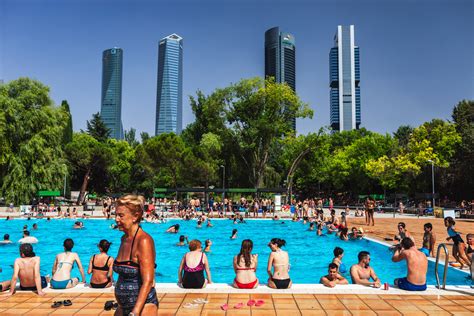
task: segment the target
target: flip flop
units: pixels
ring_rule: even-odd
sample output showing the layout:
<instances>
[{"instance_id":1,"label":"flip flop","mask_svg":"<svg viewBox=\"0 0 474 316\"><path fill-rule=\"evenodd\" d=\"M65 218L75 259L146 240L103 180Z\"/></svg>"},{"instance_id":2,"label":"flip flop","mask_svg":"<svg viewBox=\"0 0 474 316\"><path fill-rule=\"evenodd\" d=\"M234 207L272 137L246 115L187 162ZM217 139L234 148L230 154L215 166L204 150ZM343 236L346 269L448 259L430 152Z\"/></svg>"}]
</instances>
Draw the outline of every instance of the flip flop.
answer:
<instances>
[{"instance_id":1,"label":"flip flop","mask_svg":"<svg viewBox=\"0 0 474 316\"><path fill-rule=\"evenodd\" d=\"M256 301L255 306L259 307L260 306L264 305L265 303L265 301L260 299L261 300L258 300Z\"/></svg>"},{"instance_id":2,"label":"flip flop","mask_svg":"<svg viewBox=\"0 0 474 316\"><path fill-rule=\"evenodd\" d=\"M195 299L193 302L193 303L200 304L205 304L209 302L209 301L206 300L202 298L197 298L199 299Z\"/></svg>"},{"instance_id":3,"label":"flip flop","mask_svg":"<svg viewBox=\"0 0 474 316\"><path fill-rule=\"evenodd\" d=\"M104 304L104 310L109 311L113 308L114 304L114 301L112 300L108 300L110 301L106 301Z\"/></svg>"},{"instance_id":4,"label":"flip flop","mask_svg":"<svg viewBox=\"0 0 474 316\"><path fill-rule=\"evenodd\" d=\"M228 304L224 304L219 307L224 311L227 311L229 307Z\"/></svg>"},{"instance_id":5,"label":"flip flop","mask_svg":"<svg viewBox=\"0 0 474 316\"><path fill-rule=\"evenodd\" d=\"M64 306L71 306L72 305L72 301L68 299L69 300L64 300L63 303Z\"/></svg>"},{"instance_id":6,"label":"flip flop","mask_svg":"<svg viewBox=\"0 0 474 316\"><path fill-rule=\"evenodd\" d=\"M252 299L251 299L247 302L247 306L252 306L256 304L256 301Z\"/></svg>"},{"instance_id":7,"label":"flip flop","mask_svg":"<svg viewBox=\"0 0 474 316\"><path fill-rule=\"evenodd\" d=\"M237 304L234 306L234 309L241 309L244 305L242 302Z\"/></svg>"},{"instance_id":8,"label":"flip flop","mask_svg":"<svg viewBox=\"0 0 474 316\"><path fill-rule=\"evenodd\" d=\"M191 309L197 308L199 305L200 304L187 303L183 305L184 308Z\"/></svg>"},{"instance_id":9,"label":"flip flop","mask_svg":"<svg viewBox=\"0 0 474 316\"><path fill-rule=\"evenodd\" d=\"M57 308L63 305L63 302L61 301L56 301L50 306L53 308Z\"/></svg>"}]
</instances>

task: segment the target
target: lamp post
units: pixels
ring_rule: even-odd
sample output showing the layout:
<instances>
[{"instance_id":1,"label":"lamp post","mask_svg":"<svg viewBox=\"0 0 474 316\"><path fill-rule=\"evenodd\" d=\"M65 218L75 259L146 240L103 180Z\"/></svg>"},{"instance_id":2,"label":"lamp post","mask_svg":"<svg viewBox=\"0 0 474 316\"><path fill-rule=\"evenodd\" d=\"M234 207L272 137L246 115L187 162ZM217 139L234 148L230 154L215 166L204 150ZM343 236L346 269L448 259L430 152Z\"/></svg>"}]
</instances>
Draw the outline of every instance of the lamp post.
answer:
<instances>
[{"instance_id":1,"label":"lamp post","mask_svg":"<svg viewBox=\"0 0 474 316\"><path fill-rule=\"evenodd\" d=\"M432 201L433 213L434 215L435 205L435 191L434 174L434 161L432 160L428 160L429 163L431 163L432 169Z\"/></svg>"},{"instance_id":2,"label":"lamp post","mask_svg":"<svg viewBox=\"0 0 474 316\"><path fill-rule=\"evenodd\" d=\"M64 198L66 198L66 194L67 178L67 167L65 164L66 171L64 175L64 179L63 194Z\"/></svg>"},{"instance_id":3,"label":"lamp post","mask_svg":"<svg viewBox=\"0 0 474 316\"><path fill-rule=\"evenodd\" d=\"M220 165L220 169L221 168L223 169L222 178L222 190L223 188L222 197L222 202L223 208L225 208L224 200L225 198L225 165ZM225 217L226 213L227 209L224 209L224 215Z\"/></svg>"}]
</instances>

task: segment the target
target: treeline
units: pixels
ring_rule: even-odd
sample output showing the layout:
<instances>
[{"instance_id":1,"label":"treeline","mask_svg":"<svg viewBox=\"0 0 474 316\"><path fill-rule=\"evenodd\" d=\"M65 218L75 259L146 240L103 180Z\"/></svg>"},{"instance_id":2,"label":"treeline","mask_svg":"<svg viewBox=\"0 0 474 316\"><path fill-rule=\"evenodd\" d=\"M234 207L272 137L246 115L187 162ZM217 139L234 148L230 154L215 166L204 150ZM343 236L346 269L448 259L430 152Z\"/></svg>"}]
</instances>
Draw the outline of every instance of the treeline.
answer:
<instances>
[{"instance_id":1,"label":"treeline","mask_svg":"<svg viewBox=\"0 0 474 316\"><path fill-rule=\"evenodd\" d=\"M436 192L453 199L472 199L474 190L474 101L462 101L454 107L451 121L435 119L417 127L401 126L395 133L382 135L363 129L348 132L332 133L325 129L306 135L294 136L289 123L291 115L302 118L313 116L312 111L288 86L256 78L244 80L206 95L199 91L189 100L196 119L186 127L181 135L167 134L152 137L142 132L138 141L135 129L127 130L124 141L110 140L108 131L98 114L94 114L85 131L73 133L71 116L67 102L55 107L49 96L49 88L38 82L25 77L0 86L0 197L16 204L29 202L38 190L62 190L64 177L68 179L68 189L101 193L137 192L151 196L154 187L221 187L225 171L225 187L286 187L302 196L313 196L321 192L348 192L355 194L392 192L412 194L431 191L431 163L435 165Z\"/></svg>"}]
</instances>

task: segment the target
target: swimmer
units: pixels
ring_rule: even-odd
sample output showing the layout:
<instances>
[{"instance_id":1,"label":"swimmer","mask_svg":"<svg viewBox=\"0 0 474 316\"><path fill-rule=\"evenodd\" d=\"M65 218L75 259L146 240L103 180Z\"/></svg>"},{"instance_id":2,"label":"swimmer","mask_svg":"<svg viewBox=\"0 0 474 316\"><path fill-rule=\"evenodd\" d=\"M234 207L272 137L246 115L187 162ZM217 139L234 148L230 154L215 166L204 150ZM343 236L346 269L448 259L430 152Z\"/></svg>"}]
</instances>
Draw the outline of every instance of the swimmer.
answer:
<instances>
[{"instance_id":1,"label":"swimmer","mask_svg":"<svg viewBox=\"0 0 474 316\"><path fill-rule=\"evenodd\" d=\"M311 222L308 230L311 231L315 230L314 229L314 222Z\"/></svg>"},{"instance_id":2,"label":"swimmer","mask_svg":"<svg viewBox=\"0 0 474 316\"><path fill-rule=\"evenodd\" d=\"M332 263L336 264L338 267L338 271L341 273L346 273L347 271L347 270L343 262L342 263L342 259L344 255L344 251L343 249L339 247L335 247L333 251L334 257Z\"/></svg>"},{"instance_id":3,"label":"swimmer","mask_svg":"<svg viewBox=\"0 0 474 316\"><path fill-rule=\"evenodd\" d=\"M233 229L232 231L232 235L231 235L230 239L236 239L237 237L237 231L238 233L237 229Z\"/></svg>"},{"instance_id":4,"label":"swimmer","mask_svg":"<svg viewBox=\"0 0 474 316\"><path fill-rule=\"evenodd\" d=\"M48 215L47 220L48 221L52 220L51 219Z\"/></svg>"},{"instance_id":5,"label":"swimmer","mask_svg":"<svg viewBox=\"0 0 474 316\"><path fill-rule=\"evenodd\" d=\"M1 242L0 240L0 244L9 244L13 242L10 239L10 235L8 234L4 234L4 238Z\"/></svg>"},{"instance_id":6,"label":"swimmer","mask_svg":"<svg viewBox=\"0 0 474 316\"><path fill-rule=\"evenodd\" d=\"M363 238L362 237L362 235L360 235L358 229L356 227L352 227L351 231L352 232L348 234L349 239L354 240Z\"/></svg>"},{"instance_id":7,"label":"swimmer","mask_svg":"<svg viewBox=\"0 0 474 316\"><path fill-rule=\"evenodd\" d=\"M211 223L211 219L208 219L207 221L207 225L205 226L209 227L213 227L213 224Z\"/></svg>"},{"instance_id":8,"label":"swimmer","mask_svg":"<svg viewBox=\"0 0 474 316\"><path fill-rule=\"evenodd\" d=\"M203 251L206 252L211 252L211 248L212 242L210 239L206 239L208 240L205 240L205 247Z\"/></svg>"},{"instance_id":9,"label":"swimmer","mask_svg":"<svg viewBox=\"0 0 474 316\"><path fill-rule=\"evenodd\" d=\"M38 239L32 236L30 236L30 232L27 230L26 229L23 233L23 238L21 238L18 242L18 243L23 244L23 243L27 243L31 244L38 243Z\"/></svg>"},{"instance_id":10,"label":"swimmer","mask_svg":"<svg viewBox=\"0 0 474 316\"><path fill-rule=\"evenodd\" d=\"M239 224L237 222L237 218L234 218L233 220L233 224Z\"/></svg>"},{"instance_id":11,"label":"swimmer","mask_svg":"<svg viewBox=\"0 0 474 316\"><path fill-rule=\"evenodd\" d=\"M23 227L23 231L29 230L28 229L28 225L24 225Z\"/></svg>"},{"instance_id":12,"label":"swimmer","mask_svg":"<svg viewBox=\"0 0 474 316\"><path fill-rule=\"evenodd\" d=\"M32 227L32 230L38 230L38 226L37 223L34 223Z\"/></svg>"},{"instance_id":13,"label":"swimmer","mask_svg":"<svg viewBox=\"0 0 474 316\"><path fill-rule=\"evenodd\" d=\"M276 214L273 219L275 221L279 220L279 218Z\"/></svg>"},{"instance_id":14,"label":"swimmer","mask_svg":"<svg viewBox=\"0 0 474 316\"><path fill-rule=\"evenodd\" d=\"M179 238L179 242L175 245L180 246L184 246L188 244L189 244L188 237L184 235L181 235Z\"/></svg>"},{"instance_id":15,"label":"swimmer","mask_svg":"<svg viewBox=\"0 0 474 316\"><path fill-rule=\"evenodd\" d=\"M334 287L339 284L344 285L348 284L348 281L342 276L338 273L338 268L337 264L333 263L330 263L328 267L328 274L325 276L321 277L320 282L321 283L325 286L333 288Z\"/></svg>"},{"instance_id":16,"label":"swimmer","mask_svg":"<svg viewBox=\"0 0 474 316\"><path fill-rule=\"evenodd\" d=\"M82 222L76 221L73 226L73 229L80 229L84 228L84 226Z\"/></svg>"},{"instance_id":17,"label":"swimmer","mask_svg":"<svg viewBox=\"0 0 474 316\"><path fill-rule=\"evenodd\" d=\"M370 267L370 253L366 251L360 251L358 257L359 263L352 266L350 270L351 278L353 284L358 284L368 286L372 286L376 288L381 287L381 283L372 267ZM369 280L373 279L373 282Z\"/></svg>"},{"instance_id":18,"label":"swimmer","mask_svg":"<svg viewBox=\"0 0 474 316\"><path fill-rule=\"evenodd\" d=\"M114 229L118 229L118 225L116 224L112 224L111 223L110 228L116 230Z\"/></svg>"},{"instance_id":19,"label":"swimmer","mask_svg":"<svg viewBox=\"0 0 474 316\"><path fill-rule=\"evenodd\" d=\"M202 228L202 224L201 220L198 220L196 228Z\"/></svg>"},{"instance_id":20,"label":"swimmer","mask_svg":"<svg viewBox=\"0 0 474 316\"><path fill-rule=\"evenodd\" d=\"M168 233L178 233L179 231L180 225L178 224L176 224L171 226L165 231Z\"/></svg>"},{"instance_id":21,"label":"swimmer","mask_svg":"<svg viewBox=\"0 0 474 316\"><path fill-rule=\"evenodd\" d=\"M317 235L319 236L323 235L322 232L324 226L325 226L324 222L319 222L317 225Z\"/></svg>"},{"instance_id":22,"label":"swimmer","mask_svg":"<svg viewBox=\"0 0 474 316\"><path fill-rule=\"evenodd\" d=\"M348 229L349 228L345 227L341 229L340 228L339 236L341 240L346 241L349 239L348 236Z\"/></svg>"}]
</instances>

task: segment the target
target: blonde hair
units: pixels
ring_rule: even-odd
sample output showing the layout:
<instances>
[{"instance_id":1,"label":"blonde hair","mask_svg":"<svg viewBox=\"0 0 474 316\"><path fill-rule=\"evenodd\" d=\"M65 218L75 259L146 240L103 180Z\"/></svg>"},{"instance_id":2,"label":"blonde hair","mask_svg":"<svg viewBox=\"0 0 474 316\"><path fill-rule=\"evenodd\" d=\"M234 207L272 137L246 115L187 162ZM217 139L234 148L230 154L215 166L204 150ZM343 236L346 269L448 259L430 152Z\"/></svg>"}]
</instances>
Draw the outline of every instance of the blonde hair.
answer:
<instances>
[{"instance_id":1,"label":"blonde hair","mask_svg":"<svg viewBox=\"0 0 474 316\"><path fill-rule=\"evenodd\" d=\"M145 199L143 196L139 195L128 194L123 196L118 199L116 203L116 207L123 206L124 206L134 215L138 216L138 221L141 221L143 216L144 210Z\"/></svg>"}]
</instances>

